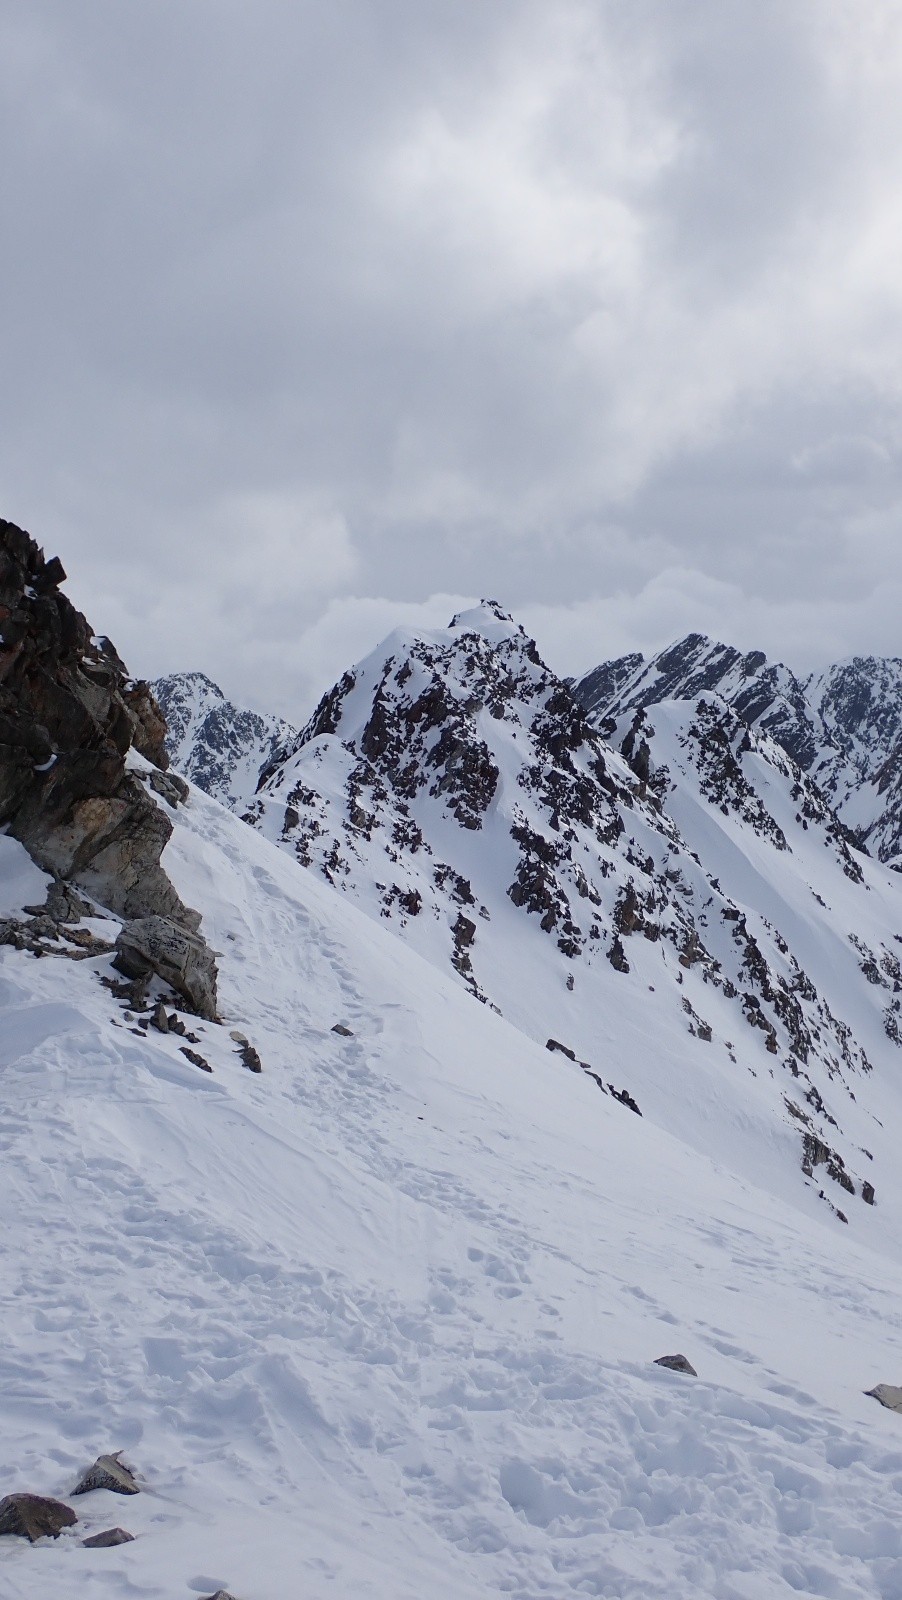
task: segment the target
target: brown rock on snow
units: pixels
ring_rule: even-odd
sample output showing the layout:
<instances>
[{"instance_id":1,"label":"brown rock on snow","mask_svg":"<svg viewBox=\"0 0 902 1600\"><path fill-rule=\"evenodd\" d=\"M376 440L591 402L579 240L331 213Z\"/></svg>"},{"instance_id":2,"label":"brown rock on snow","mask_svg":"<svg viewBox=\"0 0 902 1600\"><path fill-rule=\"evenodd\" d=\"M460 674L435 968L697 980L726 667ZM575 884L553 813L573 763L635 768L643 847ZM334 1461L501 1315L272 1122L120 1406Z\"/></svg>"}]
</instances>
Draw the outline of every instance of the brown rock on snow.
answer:
<instances>
[{"instance_id":1,"label":"brown rock on snow","mask_svg":"<svg viewBox=\"0 0 902 1600\"><path fill-rule=\"evenodd\" d=\"M119 1527L115 1527L98 1533L81 1541L84 1548L111 1548L125 1543L134 1541L134 1535Z\"/></svg>"},{"instance_id":2,"label":"brown rock on snow","mask_svg":"<svg viewBox=\"0 0 902 1600\"><path fill-rule=\"evenodd\" d=\"M683 1354L669 1355L656 1359L654 1364L692 1376L697 1376L697 1372L688 1360Z\"/></svg>"},{"instance_id":3,"label":"brown rock on snow","mask_svg":"<svg viewBox=\"0 0 902 1600\"><path fill-rule=\"evenodd\" d=\"M29 1493L13 1493L0 1500L0 1535L11 1535L26 1538L32 1543L45 1536L57 1538L62 1530L77 1523L78 1519L70 1507L54 1499Z\"/></svg>"}]
</instances>

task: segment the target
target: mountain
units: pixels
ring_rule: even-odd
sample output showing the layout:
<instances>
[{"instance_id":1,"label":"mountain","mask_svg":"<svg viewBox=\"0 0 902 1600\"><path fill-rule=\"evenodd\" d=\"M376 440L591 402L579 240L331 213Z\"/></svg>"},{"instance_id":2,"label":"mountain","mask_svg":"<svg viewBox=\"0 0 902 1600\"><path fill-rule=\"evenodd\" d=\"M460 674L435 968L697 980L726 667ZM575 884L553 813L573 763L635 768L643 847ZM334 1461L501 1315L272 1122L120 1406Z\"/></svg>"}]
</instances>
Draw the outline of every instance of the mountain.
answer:
<instances>
[{"instance_id":1,"label":"mountain","mask_svg":"<svg viewBox=\"0 0 902 1600\"><path fill-rule=\"evenodd\" d=\"M0 834L1 1495L30 1491L66 1502L79 1519L56 1539L0 1538L0 1586L12 1599L204 1596L480 1600L493 1596L730 1600L785 1594L883 1600L900 1593L899 1417L862 1392L902 1374L902 1184L895 1158L901 1107L896 1052L880 1018L894 1003L890 925L899 926L900 879L850 849L818 789L780 749L712 694L630 715L625 754L608 747L520 629L490 605L431 635L398 635L339 684L258 795L256 828L128 745L121 769L159 812L168 834L159 865L220 954L216 1015L199 1016L158 972L130 980L114 965L123 916L38 866L17 837ZM35 684L48 706L79 658L63 655L44 680L8 671L5 731L26 733ZM96 1455L116 1449L136 1475L139 1494L72 1493ZM59 756L68 773L113 773L101 723L87 719ZM845 1151L846 1173L811 1135L808 1180L797 1164L807 1116ZM562 1042L584 1043L592 1073L534 1032L551 1007ZM40 812L46 777L0 747L3 777L15 766ZM135 1538L114 1549L84 1549L80 1540L121 1522ZM108 881L115 897L141 889L123 850ZM11 635L39 612L23 589ZM879 1174L875 1205L860 1193L863 1171Z\"/></svg>"},{"instance_id":2,"label":"mountain","mask_svg":"<svg viewBox=\"0 0 902 1600\"><path fill-rule=\"evenodd\" d=\"M636 654L599 665L572 686L574 694L596 725L615 724L629 712L670 700L690 701L702 693L718 693L753 727L770 735L818 784L859 843L879 859L891 863L902 854L902 816L899 771L902 760L902 659L859 656L802 679L782 664L769 663L762 651L744 654L699 634L692 634L649 659Z\"/></svg>"},{"instance_id":3,"label":"mountain","mask_svg":"<svg viewBox=\"0 0 902 1600\"><path fill-rule=\"evenodd\" d=\"M626 717L612 749L519 627L492 602L454 618L447 630L395 634L328 693L293 747L265 770L246 819L271 840L537 1041L571 1054L603 1088L713 1160L730 1143L734 1167L785 1192L801 1182L845 1217L854 1197L872 1202L884 1164L896 1161L861 1098L876 1059L894 1071L902 977L898 954L898 881L856 851L818 787L770 736L751 728L718 694Z\"/></svg>"},{"instance_id":4,"label":"mountain","mask_svg":"<svg viewBox=\"0 0 902 1600\"><path fill-rule=\"evenodd\" d=\"M280 718L239 707L229 701L216 684L200 671L170 675L156 680L150 685L167 723L166 749L172 766L206 792L241 813L253 797L261 768L296 738L296 730Z\"/></svg>"}]
</instances>

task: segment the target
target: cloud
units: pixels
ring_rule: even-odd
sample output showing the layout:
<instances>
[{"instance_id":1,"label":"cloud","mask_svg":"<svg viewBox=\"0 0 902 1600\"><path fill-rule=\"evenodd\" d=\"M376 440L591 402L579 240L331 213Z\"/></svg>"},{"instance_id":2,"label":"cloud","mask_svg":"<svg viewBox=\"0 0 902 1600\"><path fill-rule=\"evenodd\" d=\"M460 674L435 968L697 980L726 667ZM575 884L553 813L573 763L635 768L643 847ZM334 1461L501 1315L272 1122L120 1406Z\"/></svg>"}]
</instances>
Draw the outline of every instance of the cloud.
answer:
<instances>
[{"instance_id":1,"label":"cloud","mask_svg":"<svg viewBox=\"0 0 902 1600\"><path fill-rule=\"evenodd\" d=\"M283 0L127 7L103 0L87 15L61 0L36 0L0 20L0 123L4 144L0 429L1 509L62 555L80 604L146 672L202 664L253 699L272 699L281 661L310 691L343 638L355 650L370 623L443 594L496 593L510 606L573 621L591 659L590 618L618 637L672 636L718 592L731 627L757 626L789 656L798 637L866 643L902 570L899 547L902 203L894 160L902 135L902 18L888 0L851 12L845 1L709 0L505 0L464 8L454 0L384 0L378 16L361 0L305 8ZM548 624L569 662L572 635Z\"/></svg>"}]
</instances>

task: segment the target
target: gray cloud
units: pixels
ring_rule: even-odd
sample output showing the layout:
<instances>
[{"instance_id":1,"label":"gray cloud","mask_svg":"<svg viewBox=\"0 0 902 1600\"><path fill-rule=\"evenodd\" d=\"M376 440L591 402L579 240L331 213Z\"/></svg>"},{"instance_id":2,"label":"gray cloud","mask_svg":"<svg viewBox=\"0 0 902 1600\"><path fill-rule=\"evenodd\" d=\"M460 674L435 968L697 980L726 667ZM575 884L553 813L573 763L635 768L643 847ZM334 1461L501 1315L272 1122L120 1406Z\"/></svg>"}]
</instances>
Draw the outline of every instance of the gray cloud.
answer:
<instances>
[{"instance_id":1,"label":"gray cloud","mask_svg":"<svg viewBox=\"0 0 902 1600\"><path fill-rule=\"evenodd\" d=\"M902 20L889 0L851 9L840 0L740 1L497 0L485 7L452 0L336 0L327 7L287 0L181 0L177 3L35 0L0 19L2 373L0 392L0 508L64 557L73 595L143 673L203 665L233 693L299 716L334 673L397 621L436 621L444 601L491 591L531 620L555 665L575 671L614 649L651 648L697 625L801 663L862 647L898 652L899 555L902 205L893 158L902 134Z\"/></svg>"}]
</instances>

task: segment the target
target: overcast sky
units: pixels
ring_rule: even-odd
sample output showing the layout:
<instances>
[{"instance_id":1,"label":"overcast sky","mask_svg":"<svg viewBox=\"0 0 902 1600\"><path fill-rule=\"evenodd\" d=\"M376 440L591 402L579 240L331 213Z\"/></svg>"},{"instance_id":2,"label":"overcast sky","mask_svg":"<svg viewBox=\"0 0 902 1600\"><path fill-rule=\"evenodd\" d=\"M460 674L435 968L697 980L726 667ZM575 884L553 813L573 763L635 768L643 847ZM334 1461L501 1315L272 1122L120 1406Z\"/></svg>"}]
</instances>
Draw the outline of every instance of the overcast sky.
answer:
<instances>
[{"instance_id":1,"label":"overcast sky","mask_svg":"<svg viewBox=\"0 0 902 1600\"><path fill-rule=\"evenodd\" d=\"M0 305L0 513L27 527L70 571L69 592L140 674L201 667L238 698L299 718L334 677L399 622L443 624L460 601L486 593L515 611L558 671L575 672L629 649L654 649L694 627L807 667L858 650L902 654L902 9L892 0L216 0L0 0Z\"/></svg>"}]
</instances>

